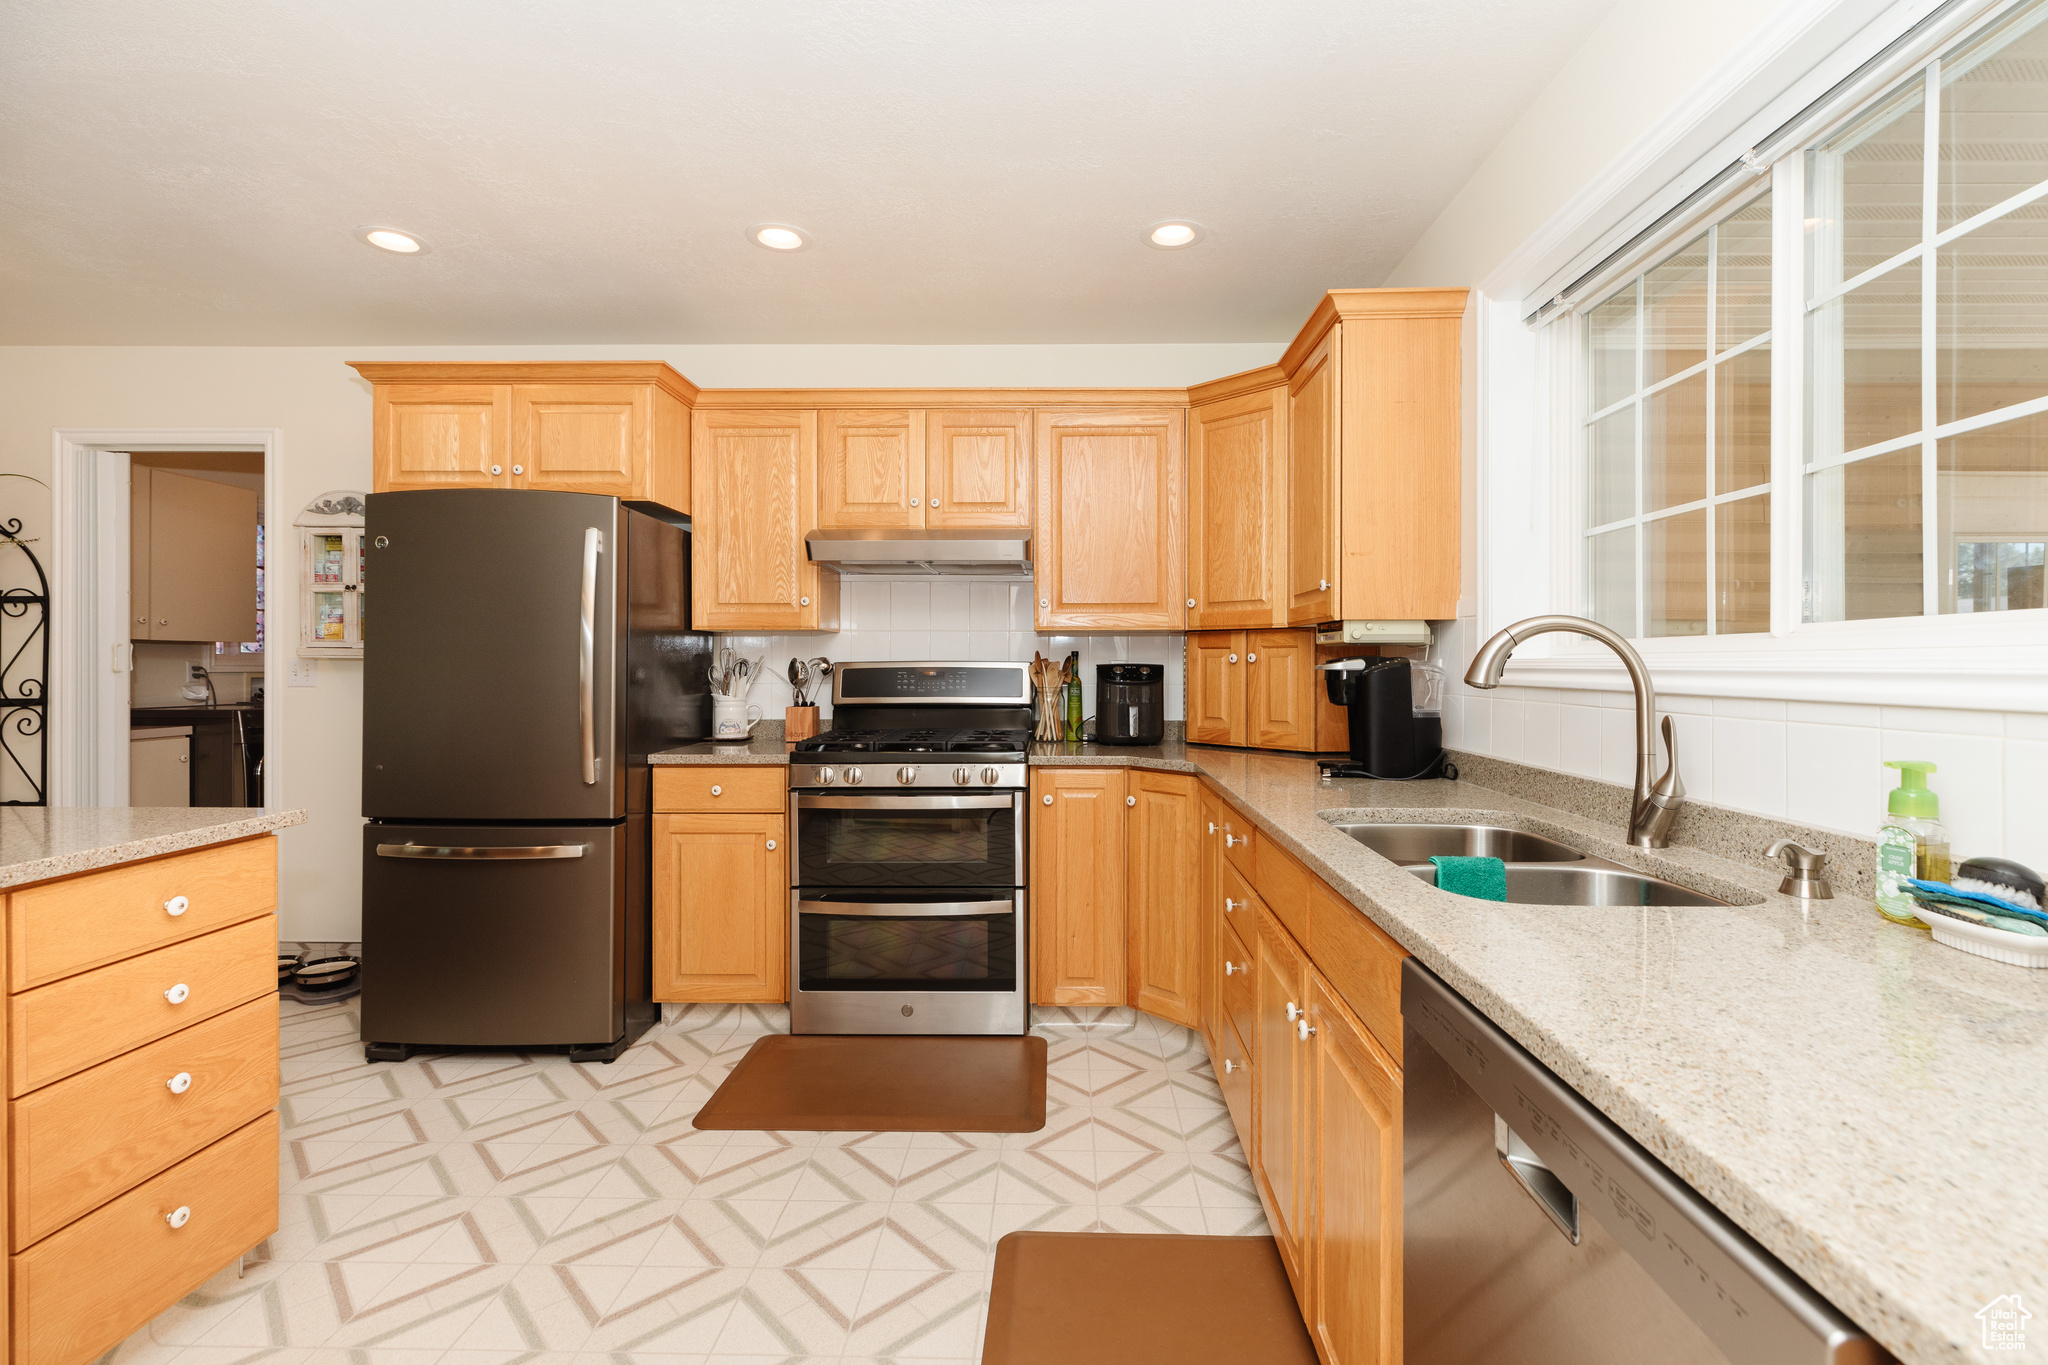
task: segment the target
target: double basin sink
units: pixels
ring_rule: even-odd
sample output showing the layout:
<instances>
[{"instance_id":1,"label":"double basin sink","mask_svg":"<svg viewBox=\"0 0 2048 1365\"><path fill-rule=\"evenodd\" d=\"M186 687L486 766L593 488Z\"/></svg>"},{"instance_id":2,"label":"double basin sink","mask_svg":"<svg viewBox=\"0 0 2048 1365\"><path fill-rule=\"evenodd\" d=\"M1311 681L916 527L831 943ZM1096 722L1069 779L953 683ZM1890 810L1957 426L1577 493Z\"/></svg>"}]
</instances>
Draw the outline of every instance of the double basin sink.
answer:
<instances>
[{"instance_id":1,"label":"double basin sink","mask_svg":"<svg viewBox=\"0 0 2048 1365\"><path fill-rule=\"evenodd\" d=\"M1339 823L1335 828L1430 885L1435 885L1436 868L1427 860L1435 856L1477 856L1501 858L1505 864L1507 903L1591 906L1723 906L1722 900L1583 853L1551 839L1523 831L1481 825Z\"/></svg>"}]
</instances>

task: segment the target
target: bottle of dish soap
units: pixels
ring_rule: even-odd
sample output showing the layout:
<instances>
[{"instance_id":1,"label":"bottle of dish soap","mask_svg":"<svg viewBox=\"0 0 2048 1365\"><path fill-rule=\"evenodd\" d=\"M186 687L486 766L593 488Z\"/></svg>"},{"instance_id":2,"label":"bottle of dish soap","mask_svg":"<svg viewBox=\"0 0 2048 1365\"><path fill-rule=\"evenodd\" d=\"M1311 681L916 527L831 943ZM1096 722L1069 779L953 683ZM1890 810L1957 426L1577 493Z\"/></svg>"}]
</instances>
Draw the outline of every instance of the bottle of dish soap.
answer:
<instances>
[{"instance_id":1,"label":"bottle of dish soap","mask_svg":"<svg viewBox=\"0 0 2048 1365\"><path fill-rule=\"evenodd\" d=\"M1898 922L1918 922L1910 888L1904 884L1907 878L1946 882L1950 875L1950 849L1947 833L1938 818L1938 794L1926 787L1926 776L1936 771L1935 763L1923 761L1887 761L1884 766L1901 771L1900 785L1889 794L1888 811L1877 832L1876 904L1881 913Z\"/></svg>"}]
</instances>

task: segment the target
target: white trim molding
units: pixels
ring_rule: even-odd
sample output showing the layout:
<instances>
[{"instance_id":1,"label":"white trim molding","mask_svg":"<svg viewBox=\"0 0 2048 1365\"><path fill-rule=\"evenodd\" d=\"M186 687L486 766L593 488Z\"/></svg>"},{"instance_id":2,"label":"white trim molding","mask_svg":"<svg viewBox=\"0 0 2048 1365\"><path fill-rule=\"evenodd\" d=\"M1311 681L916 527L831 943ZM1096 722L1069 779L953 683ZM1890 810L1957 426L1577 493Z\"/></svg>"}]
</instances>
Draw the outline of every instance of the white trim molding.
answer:
<instances>
[{"instance_id":1,"label":"white trim molding","mask_svg":"<svg viewBox=\"0 0 2048 1365\"><path fill-rule=\"evenodd\" d=\"M100 685L103 674L120 674L123 708L132 655L128 630L127 545L112 543L104 532L121 523L128 490L104 486L102 455L243 450L263 454L265 524L274 527L290 524L281 502L281 430L274 428L57 428L52 430L50 592L51 649L48 794L50 806L126 805L126 737L116 746L108 734L110 689ZM282 726L276 723L284 686L286 650L274 646L280 623L273 592L264 662L266 715L264 770L266 804L278 806Z\"/></svg>"}]
</instances>

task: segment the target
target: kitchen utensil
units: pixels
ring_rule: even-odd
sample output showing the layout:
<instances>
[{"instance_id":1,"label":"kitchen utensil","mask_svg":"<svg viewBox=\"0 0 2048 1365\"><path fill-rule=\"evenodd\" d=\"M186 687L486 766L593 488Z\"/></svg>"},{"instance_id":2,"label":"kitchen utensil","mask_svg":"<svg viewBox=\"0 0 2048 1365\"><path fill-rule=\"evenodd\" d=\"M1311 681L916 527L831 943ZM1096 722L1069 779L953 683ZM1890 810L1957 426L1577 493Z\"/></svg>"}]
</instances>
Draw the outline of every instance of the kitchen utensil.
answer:
<instances>
[{"instance_id":1,"label":"kitchen utensil","mask_svg":"<svg viewBox=\"0 0 2048 1365\"><path fill-rule=\"evenodd\" d=\"M807 668L802 660L792 657L789 661L786 672L793 691L794 705L801 707L808 705L807 688Z\"/></svg>"}]
</instances>

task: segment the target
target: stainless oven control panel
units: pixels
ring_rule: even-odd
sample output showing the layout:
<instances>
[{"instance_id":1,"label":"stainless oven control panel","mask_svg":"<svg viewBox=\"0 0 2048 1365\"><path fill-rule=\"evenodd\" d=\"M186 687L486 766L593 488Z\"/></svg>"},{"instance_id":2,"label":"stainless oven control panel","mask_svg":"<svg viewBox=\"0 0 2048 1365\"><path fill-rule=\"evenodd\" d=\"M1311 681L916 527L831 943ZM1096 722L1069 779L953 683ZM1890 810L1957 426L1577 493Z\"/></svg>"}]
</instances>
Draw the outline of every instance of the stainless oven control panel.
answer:
<instances>
[{"instance_id":1,"label":"stainless oven control panel","mask_svg":"<svg viewBox=\"0 0 2048 1365\"><path fill-rule=\"evenodd\" d=\"M966 760L947 761L946 756L917 756L928 761L909 762L904 755L877 754L871 760L858 763L806 764L791 763L788 783L792 789L888 790L902 788L987 790L1024 788L1028 785L1027 766L1021 763L989 763Z\"/></svg>"}]
</instances>

